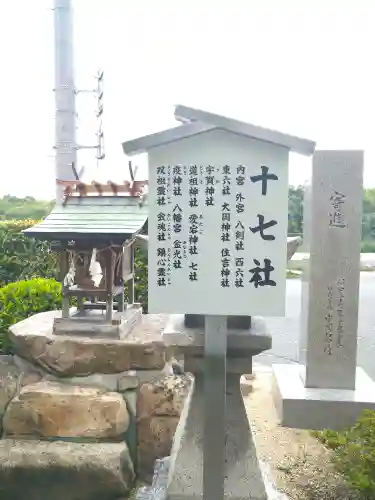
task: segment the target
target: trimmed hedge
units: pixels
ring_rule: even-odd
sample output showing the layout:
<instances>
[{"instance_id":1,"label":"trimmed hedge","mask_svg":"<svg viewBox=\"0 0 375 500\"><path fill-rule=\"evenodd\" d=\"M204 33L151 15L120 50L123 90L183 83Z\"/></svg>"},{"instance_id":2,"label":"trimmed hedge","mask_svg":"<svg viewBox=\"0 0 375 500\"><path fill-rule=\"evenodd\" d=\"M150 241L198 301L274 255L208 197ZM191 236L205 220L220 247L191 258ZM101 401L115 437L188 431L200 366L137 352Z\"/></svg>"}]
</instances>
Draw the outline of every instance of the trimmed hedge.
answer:
<instances>
[{"instance_id":1,"label":"trimmed hedge","mask_svg":"<svg viewBox=\"0 0 375 500\"><path fill-rule=\"evenodd\" d=\"M0 289L0 349L7 352L10 348L7 333L10 326L32 315L37 313L61 308L62 300L62 287L60 283L53 279L36 278L31 280L24 280L9 284Z\"/></svg>"}]
</instances>

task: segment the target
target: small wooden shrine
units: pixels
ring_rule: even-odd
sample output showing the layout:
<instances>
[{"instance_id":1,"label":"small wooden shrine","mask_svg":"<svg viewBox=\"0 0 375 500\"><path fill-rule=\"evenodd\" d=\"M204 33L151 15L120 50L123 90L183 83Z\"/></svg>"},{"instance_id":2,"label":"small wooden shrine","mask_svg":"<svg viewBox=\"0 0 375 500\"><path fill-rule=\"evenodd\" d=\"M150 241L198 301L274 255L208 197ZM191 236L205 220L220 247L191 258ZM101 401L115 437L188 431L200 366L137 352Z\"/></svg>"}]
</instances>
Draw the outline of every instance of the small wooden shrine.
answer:
<instances>
[{"instance_id":1,"label":"small wooden shrine","mask_svg":"<svg viewBox=\"0 0 375 500\"><path fill-rule=\"evenodd\" d=\"M136 236L143 231L147 223L148 211L146 199L147 181L135 181L131 184L127 182L121 185L112 183L102 184L97 183L85 184L81 182L67 183L63 203L56 206L43 221L24 231L27 236L52 241L52 249L60 254L60 270L63 289L62 318L55 318L54 333L67 334L75 333L121 337L128 333L140 318L142 313L140 305L134 303L134 252Z\"/></svg>"}]
</instances>

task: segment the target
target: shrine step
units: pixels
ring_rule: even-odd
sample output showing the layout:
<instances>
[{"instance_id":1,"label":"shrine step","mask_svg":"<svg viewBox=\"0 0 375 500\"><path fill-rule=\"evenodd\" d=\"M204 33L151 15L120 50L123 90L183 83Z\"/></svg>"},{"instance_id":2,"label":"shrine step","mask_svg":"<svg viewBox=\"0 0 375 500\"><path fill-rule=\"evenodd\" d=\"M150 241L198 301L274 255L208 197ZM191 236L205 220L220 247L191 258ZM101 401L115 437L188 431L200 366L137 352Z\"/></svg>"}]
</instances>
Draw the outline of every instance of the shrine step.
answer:
<instances>
[{"instance_id":1,"label":"shrine step","mask_svg":"<svg viewBox=\"0 0 375 500\"><path fill-rule=\"evenodd\" d=\"M72 313L68 318L58 317L54 317L53 332L56 335L78 335L118 339L123 339L139 324L142 318L142 307L138 304L131 304L122 312L115 311L111 320L107 321L105 314L101 314L100 309L92 310L86 310L86 314Z\"/></svg>"},{"instance_id":2,"label":"shrine step","mask_svg":"<svg viewBox=\"0 0 375 500\"><path fill-rule=\"evenodd\" d=\"M106 302L102 301L100 301L94 302L87 301L83 303L83 309L88 310L106 310ZM119 311L118 310L119 306L118 302L114 302L113 305L113 310ZM124 311L127 307L128 305L126 302L124 305Z\"/></svg>"}]
</instances>

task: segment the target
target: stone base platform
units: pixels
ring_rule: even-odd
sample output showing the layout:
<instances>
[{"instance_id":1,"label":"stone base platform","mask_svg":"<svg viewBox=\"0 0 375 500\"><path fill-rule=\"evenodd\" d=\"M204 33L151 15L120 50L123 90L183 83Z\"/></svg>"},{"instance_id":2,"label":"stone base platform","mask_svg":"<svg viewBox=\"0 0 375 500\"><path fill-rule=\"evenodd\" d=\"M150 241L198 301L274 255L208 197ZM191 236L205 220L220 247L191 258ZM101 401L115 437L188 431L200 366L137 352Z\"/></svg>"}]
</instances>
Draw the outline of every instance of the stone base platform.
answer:
<instances>
[{"instance_id":1,"label":"stone base platform","mask_svg":"<svg viewBox=\"0 0 375 500\"><path fill-rule=\"evenodd\" d=\"M122 339L126 337L140 322L142 318L142 307L138 304L130 304L124 312L114 312L112 321L108 322L106 319L105 311L96 310L86 311L82 314L76 309L69 318L55 317L53 325L53 334L68 335L72 334L79 335L87 335L95 337L114 338Z\"/></svg>"},{"instance_id":2,"label":"stone base platform","mask_svg":"<svg viewBox=\"0 0 375 500\"><path fill-rule=\"evenodd\" d=\"M266 326L264 319L259 317L252 317L251 322L251 327L247 329L228 329L227 334L228 338L227 342L228 356L234 358L249 357L249 351L251 351L251 357L271 348L272 344L272 337L267 333ZM204 355L204 327L191 328L186 326L183 313L170 315L162 334L162 339L166 346L172 346L176 348L178 354L179 349L186 356L195 356L200 357Z\"/></svg>"},{"instance_id":3,"label":"stone base platform","mask_svg":"<svg viewBox=\"0 0 375 500\"><path fill-rule=\"evenodd\" d=\"M54 320L61 318L61 311L51 311L37 314L11 326L9 336L12 344L13 356L0 356L0 500L24 500L26 494L29 499L82 500L126 498L134 484L135 474L140 481L151 480L155 459L169 455L174 434L191 381L189 374L175 372L172 362L166 364L166 349L161 339L161 333L167 321L167 315L143 315L138 325L123 339L84 335L73 332L69 335L53 333Z\"/></svg>"},{"instance_id":4,"label":"stone base platform","mask_svg":"<svg viewBox=\"0 0 375 500\"><path fill-rule=\"evenodd\" d=\"M70 377L85 376L97 373L107 374L120 373L129 370L162 370L165 365L165 347L161 339L161 331L165 324L165 318L160 315L151 315L143 316L141 320L125 338L121 339L77 334L72 331L69 335L54 335L53 330L54 319L61 318L61 311L51 311L37 314L26 319L10 327L9 336L15 353L22 358L47 371L60 377Z\"/></svg>"},{"instance_id":5,"label":"stone base platform","mask_svg":"<svg viewBox=\"0 0 375 500\"><path fill-rule=\"evenodd\" d=\"M327 429L340 430L353 425L364 410L369 409L375 410L375 383L365 372L362 368L357 367L356 376L356 390L327 389L315 388L305 388L302 377L303 369L300 364L277 364L273 367L273 398L282 426L286 427L317 430Z\"/></svg>"}]
</instances>

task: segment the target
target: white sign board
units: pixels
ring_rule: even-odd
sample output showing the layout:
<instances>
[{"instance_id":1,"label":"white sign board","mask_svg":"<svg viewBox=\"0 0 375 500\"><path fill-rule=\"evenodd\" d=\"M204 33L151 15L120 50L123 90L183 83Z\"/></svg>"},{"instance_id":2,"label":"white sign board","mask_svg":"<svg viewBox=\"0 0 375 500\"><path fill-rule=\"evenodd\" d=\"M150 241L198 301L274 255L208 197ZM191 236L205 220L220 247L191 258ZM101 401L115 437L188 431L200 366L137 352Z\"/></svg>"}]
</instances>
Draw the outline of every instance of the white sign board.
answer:
<instances>
[{"instance_id":1,"label":"white sign board","mask_svg":"<svg viewBox=\"0 0 375 500\"><path fill-rule=\"evenodd\" d=\"M287 225L288 217L288 148L218 130L215 130L152 149L149 153L149 264L148 268L149 312L224 315L253 315L276 316L284 315L285 301Z\"/></svg>"}]
</instances>

